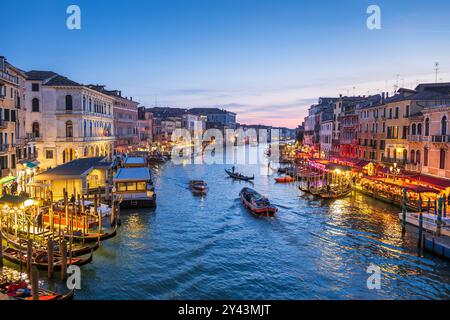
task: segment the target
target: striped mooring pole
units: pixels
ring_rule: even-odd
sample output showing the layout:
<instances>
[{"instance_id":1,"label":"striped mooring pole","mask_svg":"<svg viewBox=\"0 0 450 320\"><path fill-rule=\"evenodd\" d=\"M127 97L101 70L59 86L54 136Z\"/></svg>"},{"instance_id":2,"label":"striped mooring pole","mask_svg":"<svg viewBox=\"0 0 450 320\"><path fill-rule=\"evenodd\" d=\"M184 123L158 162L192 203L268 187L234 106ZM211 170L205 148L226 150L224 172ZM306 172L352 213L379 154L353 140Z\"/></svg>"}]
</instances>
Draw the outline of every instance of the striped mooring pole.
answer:
<instances>
[{"instance_id":1,"label":"striped mooring pole","mask_svg":"<svg viewBox=\"0 0 450 320\"><path fill-rule=\"evenodd\" d=\"M428 199L427 206L427 213L430 214L431 201L429 197Z\"/></svg>"},{"instance_id":2,"label":"striped mooring pole","mask_svg":"<svg viewBox=\"0 0 450 320\"><path fill-rule=\"evenodd\" d=\"M407 191L405 187L403 190L403 198L402 215L402 233L405 233L406 229L406 222L407 204Z\"/></svg>"},{"instance_id":3,"label":"striped mooring pole","mask_svg":"<svg viewBox=\"0 0 450 320\"><path fill-rule=\"evenodd\" d=\"M419 213L423 212L422 211L422 209L423 201L421 196L419 196Z\"/></svg>"},{"instance_id":4,"label":"striped mooring pole","mask_svg":"<svg viewBox=\"0 0 450 320\"><path fill-rule=\"evenodd\" d=\"M438 210L437 221L437 232L436 230L437 236L440 236L441 232L442 218L443 200L442 198L439 198Z\"/></svg>"},{"instance_id":5,"label":"striped mooring pole","mask_svg":"<svg viewBox=\"0 0 450 320\"><path fill-rule=\"evenodd\" d=\"M421 249L423 245L423 214L421 213L419 213L419 234L418 245Z\"/></svg>"}]
</instances>

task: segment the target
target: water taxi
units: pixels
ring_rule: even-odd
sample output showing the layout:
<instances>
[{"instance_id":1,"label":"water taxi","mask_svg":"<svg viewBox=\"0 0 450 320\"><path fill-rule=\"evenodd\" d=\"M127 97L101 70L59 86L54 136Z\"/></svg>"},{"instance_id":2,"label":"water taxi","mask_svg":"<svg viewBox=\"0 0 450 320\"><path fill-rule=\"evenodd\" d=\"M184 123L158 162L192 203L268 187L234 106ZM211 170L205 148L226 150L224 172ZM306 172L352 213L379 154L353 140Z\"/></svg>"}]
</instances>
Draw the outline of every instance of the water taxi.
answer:
<instances>
[{"instance_id":1,"label":"water taxi","mask_svg":"<svg viewBox=\"0 0 450 320\"><path fill-rule=\"evenodd\" d=\"M121 205L120 203L121 208L134 208L138 207L141 208L156 207L156 195L151 178L149 169L146 167L133 167L131 168L120 168L115 176L113 180L115 188L115 196L117 199L122 198Z\"/></svg>"},{"instance_id":2,"label":"water taxi","mask_svg":"<svg viewBox=\"0 0 450 320\"><path fill-rule=\"evenodd\" d=\"M207 189L207 184L205 181L201 180L191 180L189 183L189 185L192 191L196 193L202 193L202 194L206 193Z\"/></svg>"},{"instance_id":3,"label":"water taxi","mask_svg":"<svg viewBox=\"0 0 450 320\"><path fill-rule=\"evenodd\" d=\"M277 212L277 208L272 205L268 199L260 194L254 190L249 188L243 188L239 194L242 202L246 208L256 215L273 216Z\"/></svg>"}]
</instances>

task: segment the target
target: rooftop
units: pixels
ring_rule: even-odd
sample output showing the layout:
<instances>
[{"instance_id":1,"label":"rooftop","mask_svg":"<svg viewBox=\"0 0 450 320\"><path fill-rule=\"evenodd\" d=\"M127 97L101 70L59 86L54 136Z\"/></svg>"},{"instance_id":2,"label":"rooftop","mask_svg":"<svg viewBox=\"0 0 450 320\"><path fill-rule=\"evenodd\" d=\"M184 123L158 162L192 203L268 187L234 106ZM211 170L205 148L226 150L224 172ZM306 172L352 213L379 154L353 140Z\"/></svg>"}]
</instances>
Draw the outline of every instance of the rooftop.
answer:
<instances>
[{"instance_id":1,"label":"rooftop","mask_svg":"<svg viewBox=\"0 0 450 320\"><path fill-rule=\"evenodd\" d=\"M147 181L151 179L150 172L148 168L144 167L139 167L135 168L120 168L116 175L115 174L114 180L115 182L126 181Z\"/></svg>"},{"instance_id":2,"label":"rooftop","mask_svg":"<svg viewBox=\"0 0 450 320\"><path fill-rule=\"evenodd\" d=\"M92 158L84 158L78 159L56 167L48 170L36 176L37 181L53 180L66 179L76 179L86 175L94 169L99 168L108 168L112 166L112 162L106 162L104 157L96 157Z\"/></svg>"}]
</instances>

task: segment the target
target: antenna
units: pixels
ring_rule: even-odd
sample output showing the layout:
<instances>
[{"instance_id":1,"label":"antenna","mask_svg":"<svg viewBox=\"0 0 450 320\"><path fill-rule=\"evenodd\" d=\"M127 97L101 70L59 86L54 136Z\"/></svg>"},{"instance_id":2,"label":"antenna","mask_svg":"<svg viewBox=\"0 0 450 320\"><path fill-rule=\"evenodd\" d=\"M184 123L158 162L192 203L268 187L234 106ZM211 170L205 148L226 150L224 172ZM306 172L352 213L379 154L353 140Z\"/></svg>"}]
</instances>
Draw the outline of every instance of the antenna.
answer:
<instances>
[{"instance_id":1,"label":"antenna","mask_svg":"<svg viewBox=\"0 0 450 320\"><path fill-rule=\"evenodd\" d=\"M435 73L436 75L435 82L438 83L438 76L439 66L439 62L435 62Z\"/></svg>"}]
</instances>

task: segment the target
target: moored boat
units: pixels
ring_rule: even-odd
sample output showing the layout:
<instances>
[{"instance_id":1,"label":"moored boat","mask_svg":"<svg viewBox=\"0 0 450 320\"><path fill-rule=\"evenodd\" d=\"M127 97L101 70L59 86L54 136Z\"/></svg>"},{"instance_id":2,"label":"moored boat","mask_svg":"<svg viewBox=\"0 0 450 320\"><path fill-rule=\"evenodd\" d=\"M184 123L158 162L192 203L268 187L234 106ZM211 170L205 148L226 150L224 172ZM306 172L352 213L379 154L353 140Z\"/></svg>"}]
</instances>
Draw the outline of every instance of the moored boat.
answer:
<instances>
[{"instance_id":1,"label":"moored boat","mask_svg":"<svg viewBox=\"0 0 450 320\"><path fill-rule=\"evenodd\" d=\"M151 178L149 169L145 167L136 167L134 168L120 168L114 178L114 183L116 188L115 195L116 199L122 198L120 204L121 208L141 208L156 207L156 195Z\"/></svg>"},{"instance_id":2,"label":"moored boat","mask_svg":"<svg viewBox=\"0 0 450 320\"><path fill-rule=\"evenodd\" d=\"M250 177L251 176L246 176L240 173L233 172L229 170L225 169L225 171L231 178L239 180L248 181L254 180L254 175Z\"/></svg>"},{"instance_id":3,"label":"moored boat","mask_svg":"<svg viewBox=\"0 0 450 320\"><path fill-rule=\"evenodd\" d=\"M81 231L75 231L73 235L69 234L65 234L64 237L69 240L69 239L73 239L73 241L85 243L92 243L106 240L116 236L117 232L118 226L116 225L113 230L114 231L103 233L88 233L83 235Z\"/></svg>"},{"instance_id":4,"label":"moored boat","mask_svg":"<svg viewBox=\"0 0 450 320\"><path fill-rule=\"evenodd\" d=\"M257 215L262 215L273 216L277 212L277 208L272 205L268 199L260 194L254 190L249 188L243 188L240 192L240 196L241 200L245 207L253 213Z\"/></svg>"},{"instance_id":5,"label":"moored boat","mask_svg":"<svg viewBox=\"0 0 450 320\"><path fill-rule=\"evenodd\" d=\"M17 300L33 300L32 293L32 289L29 284L29 283L23 280L18 280L14 281L9 281L1 283L0 288L0 292L6 294L7 296ZM75 289L70 290L67 294L60 294L54 291L46 289L40 288L38 290L38 301L64 301L73 300Z\"/></svg>"},{"instance_id":6,"label":"moored boat","mask_svg":"<svg viewBox=\"0 0 450 320\"><path fill-rule=\"evenodd\" d=\"M5 259L15 264L20 264L27 265L27 253L22 250L16 248L8 247L3 250L3 255ZM32 265L42 270L48 270L48 257L47 252L43 251L33 251L32 261ZM93 253L92 251L88 257L67 258L67 266L74 265L81 266L91 262L93 257ZM56 270L61 270L62 264L62 257L58 254L54 254L53 269Z\"/></svg>"},{"instance_id":7,"label":"moored boat","mask_svg":"<svg viewBox=\"0 0 450 320\"><path fill-rule=\"evenodd\" d=\"M14 236L6 234L7 233L2 232L3 237L7 243L15 248L25 251L27 250L27 240L25 239L15 238ZM73 246L71 253L73 257L78 257L89 254L94 251L96 251L99 247L99 240L92 246ZM56 241L54 248L54 252L60 253L59 245ZM34 242L33 247L42 250L46 250L46 248L39 246ZM71 252L67 251L67 256L69 256Z\"/></svg>"},{"instance_id":8,"label":"moored boat","mask_svg":"<svg viewBox=\"0 0 450 320\"><path fill-rule=\"evenodd\" d=\"M287 175L283 177L275 178L275 181L278 183L290 183L295 181L296 180L292 177L288 175Z\"/></svg>"}]
</instances>

